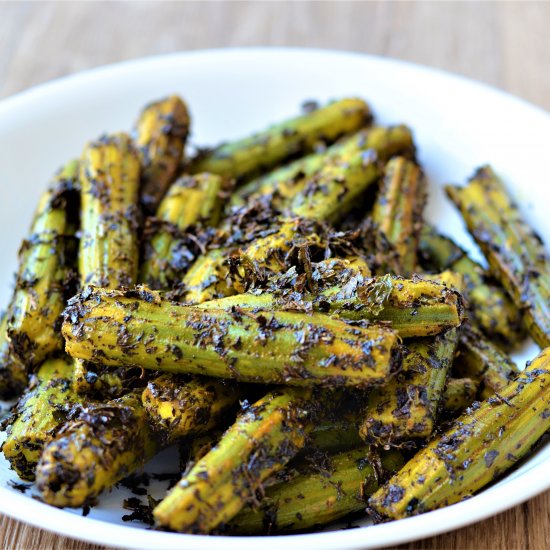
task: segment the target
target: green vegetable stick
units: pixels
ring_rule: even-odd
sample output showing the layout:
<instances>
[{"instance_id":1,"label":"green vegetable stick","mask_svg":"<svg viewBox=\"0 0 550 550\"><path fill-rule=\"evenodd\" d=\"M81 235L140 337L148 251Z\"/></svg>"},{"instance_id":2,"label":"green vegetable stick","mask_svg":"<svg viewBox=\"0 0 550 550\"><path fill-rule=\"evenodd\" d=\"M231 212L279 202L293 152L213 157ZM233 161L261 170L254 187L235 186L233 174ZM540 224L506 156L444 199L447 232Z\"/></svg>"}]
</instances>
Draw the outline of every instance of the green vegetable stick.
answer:
<instances>
[{"instance_id":1,"label":"green vegetable stick","mask_svg":"<svg viewBox=\"0 0 550 550\"><path fill-rule=\"evenodd\" d=\"M348 98L330 103L313 111L270 127L265 130L246 138L221 145L201 155L190 164L190 173L209 172L241 181L267 171L291 158L312 152L319 143L331 143L346 134L354 132L370 123L372 116L369 106L362 100L354 98Z\"/></svg>"},{"instance_id":2,"label":"green vegetable stick","mask_svg":"<svg viewBox=\"0 0 550 550\"><path fill-rule=\"evenodd\" d=\"M488 165L478 169L466 187L446 186L447 194L460 210L470 232L488 260L492 273L496 276L513 299L518 309L522 310L525 325L529 333L539 346L546 347L550 345L550 259L541 240L524 220L517 206L507 193L502 183Z\"/></svg>"},{"instance_id":3,"label":"green vegetable stick","mask_svg":"<svg viewBox=\"0 0 550 550\"><path fill-rule=\"evenodd\" d=\"M353 326L324 314L312 313L277 312L256 315L245 312L201 309L163 301L159 294L144 288L129 292L87 289L85 293L70 302L63 327L67 352L75 358L101 362L106 365L123 366L237 379L243 382L278 383L293 385L339 385L366 386L383 382L399 361L398 335L395 331L379 326Z\"/></svg>"},{"instance_id":4,"label":"green vegetable stick","mask_svg":"<svg viewBox=\"0 0 550 550\"><path fill-rule=\"evenodd\" d=\"M316 406L311 398L311 390L302 388L284 388L270 393L243 413L212 450L199 460L187 475L177 484L154 510L154 517L160 525L180 532L207 533L233 518L247 502L253 499L256 491L269 476L281 470L305 445L307 432L311 430L315 417L311 409Z\"/></svg>"},{"instance_id":5,"label":"green vegetable stick","mask_svg":"<svg viewBox=\"0 0 550 550\"><path fill-rule=\"evenodd\" d=\"M369 502L372 509L383 517L399 519L450 505L470 496L483 487L497 478L530 451L533 445L550 427L550 348L546 348L534 359L519 376L498 394L480 403L475 404L456 420L448 431L433 440L421 450L383 487L372 496Z\"/></svg>"}]
</instances>

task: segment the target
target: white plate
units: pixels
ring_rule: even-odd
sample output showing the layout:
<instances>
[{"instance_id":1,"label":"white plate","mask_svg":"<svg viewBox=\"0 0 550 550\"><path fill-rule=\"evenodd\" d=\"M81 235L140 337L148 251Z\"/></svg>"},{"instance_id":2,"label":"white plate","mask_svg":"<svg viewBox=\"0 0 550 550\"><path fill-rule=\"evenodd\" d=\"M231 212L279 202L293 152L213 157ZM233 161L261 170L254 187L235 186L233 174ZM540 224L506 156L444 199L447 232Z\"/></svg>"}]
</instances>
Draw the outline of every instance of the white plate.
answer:
<instances>
[{"instance_id":1,"label":"white plate","mask_svg":"<svg viewBox=\"0 0 550 550\"><path fill-rule=\"evenodd\" d=\"M303 100L359 95L371 101L380 123L406 122L414 129L421 160L431 181L428 217L479 257L478 252L464 231L458 215L444 199L440 186L447 181L463 182L476 166L490 161L504 179L533 226L550 242L550 193L547 178L547 155L550 115L509 95L455 76L401 62L362 55L328 51L288 49L238 49L174 54L109 66L52 82L0 102L0 181L2 200L0 204L0 300L4 305L8 299L18 242L25 235L36 201L50 174L66 160L79 154L85 142L103 132L130 128L142 104L173 92L181 94L193 109L193 142L212 145L221 140L240 137L271 122L295 114ZM513 506L550 487L550 445L546 446L509 476L477 496L450 507L394 523L313 534L266 538L204 537L157 532L121 523L120 490L105 496L88 517L52 508L6 486L12 475L5 462L0 461L0 512L58 533L102 544L147 548L226 549L256 549L304 548L331 549L380 547L426 537L475 522ZM531 344L514 357L522 364L537 352Z\"/></svg>"}]
</instances>

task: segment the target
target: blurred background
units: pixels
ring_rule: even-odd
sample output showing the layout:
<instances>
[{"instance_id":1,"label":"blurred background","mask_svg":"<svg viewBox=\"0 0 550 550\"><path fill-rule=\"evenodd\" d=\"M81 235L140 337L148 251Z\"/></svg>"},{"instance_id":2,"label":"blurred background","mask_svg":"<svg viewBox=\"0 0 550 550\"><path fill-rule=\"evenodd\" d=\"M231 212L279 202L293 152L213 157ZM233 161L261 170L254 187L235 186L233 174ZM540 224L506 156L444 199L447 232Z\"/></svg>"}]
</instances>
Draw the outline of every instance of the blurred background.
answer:
<instances>
[{"instance_id":1,"label":"blurred background","mask_svg":"<svg viewBox=\"0 0 550 550\"><path fill-rule=\"evenodd\" d=\"M47 80L95 66L133 58L181 50L262 45L311 47L343 49L394 57L445 69L497 86L550 110L550 52L548 33L550 10L549 2L277 2L0 2L0 98Z\"/></svg>"},{"instance_id":2,"label":"blurred background","mask_svg":"<svg viewBox=\"0 0 550 550\"><path fill-rule=\"evenodd\" d=\"M46 81L93 67L140 57L195 49L257 46L288 46L341 49L393 57L447 70L496 86L550 111L550 2L355 2L337 1L315 2L207 2L4 2L0 0L0 99ZM550 496L548 492L518 507L470 527L402 547L409 549L518 548L543 549L550 538ZM97 547L56 536L0 516L0 548L70 548L88 550Z\"/></svg>"}]
</instances>

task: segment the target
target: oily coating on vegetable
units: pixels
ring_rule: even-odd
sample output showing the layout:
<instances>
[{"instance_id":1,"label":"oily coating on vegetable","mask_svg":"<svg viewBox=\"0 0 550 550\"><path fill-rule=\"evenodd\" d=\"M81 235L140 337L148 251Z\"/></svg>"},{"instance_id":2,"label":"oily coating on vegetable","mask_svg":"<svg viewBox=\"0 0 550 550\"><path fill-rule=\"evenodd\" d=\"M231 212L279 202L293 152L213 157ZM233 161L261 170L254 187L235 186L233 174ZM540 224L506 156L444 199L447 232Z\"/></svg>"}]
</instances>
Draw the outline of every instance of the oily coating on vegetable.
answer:
<instances>
[{"instance_id":1,"label":"oily coating on vegetable","mask_svg":"<svg viewBox=\"0 0 550 550\"><path fill-rule=\"evenodd\" d=\"M182 477L186 475L198 461L204 457L217 443L221 438L225 430L218 428L204 434L189 438L185 438L180 441L178 447L180 455L180 466L179 470L182 474ZM230 421L226 424L234 423Z\"/></svg>"},{"instance_id":2,"label":"oily coating on vegetable","mask_svg":"<svg viewBox=\"0 0 550 550\"><path fill-rule=\"evenodd\" d=\"M505 291L492 280L482 266L472 260L465 251L455 244L452 240L437 233L433 227L425 225L421 233L420 248L422 254L428 263L432 264L436 271L448 269L463 275L466 286L465 292L473 322L492 340L497 340L499 344L509 347L521 341L525 334L522 324L522 313L514 304Z\"/></svg>"},{"instance_id":3,"label":"oily coating on vegetable","mask_svg":"<svg viewBox=\"0 0 550 550\"><path fill-rule=\"evenodd\" d=\"M326 408L320 421L315 424L309 435L308 445L304 450L300 459L315 460L314 456L332 454L353 449L365 445L360 437L358 428L361 418L361 413L364 406L366 394L365 390L352 388L341 388L335 391L330 391L330 405Z\"/></svg>"},{"instance_id":4,"label":"oily coating on vegetable","mask_svg":"<svg viewBox=\"0 0 550 550\"><path fill-rule=\"evenodd\" d=\"M316 294L306 290L300 292L291 284L297 278L288 273L273 281L273 290L249 292L206 302L196 306L201 309L210 308L228 310L235 308L250 310L256 313L279 310L305 312L317 311L327 313L340 318L355 321L369 321L384 325L397 331L402 338L434 335L461 324L463 313L462 301L458 292L438 283L417 278L410 280L395 276L366 278L353 266L346 260L331 260L318 264L312 264L313 276L321 270L334 269L340 264L343 268L338 277L331 277L331 286L325 289L318 287Z\"/></svg>"},{"instance_id":5,"label":"oily coating on vegetable","mask_svg":"<svg viewBox=\"0 0 550 550\"><path fill-rule=\"evenodd\" d=\"M163 99L150 103L142 111L137 121L133 134L141 163L141 181L140 202L146 213L154 213L168 188L175 178L178 169L183 159L184 147L189 134L190 118L187 106L180 97L173 95Z\"/></svg>"},{"instance_id":6,"label":"oily coating on vegetable","mask_svg":"<svg viewBox=\"0 0 550 550\"><path fill-rule=\"evenodd\" d=\"M197 304L210 300L244 291L250 278L257 279L258 272L265 279L265 272L279 272L284 268L286 255L292 248L308 225L297 219L286 219L274 223L271 230L254 240L244 248L240 254L234 254L231 249L215 248L198 258L183 278L182 284L185 289L183 298L185 302Z\"/></svg>"},{"instance_id":7,"label":"oily coating on vegetable","mask_svg":"<svg viewBox=\"0 0 550 550\"><path fill-rule=\"evenodd\" d=\"M524 324L530 335L540 347L550 346L550 258L540 238L526 222L501 181L489 165L479 168L465 187L446 186L447 194L459 209L471 234L488 260L491 271L513 299L518 309L522 311Z\"/></svg>"},{"instance_id":8,"label":"oily coating on vegetable","mask_svg":"<svg viewBox=\"0 0 550 550\"><path fill-rule=\"evenodd\" d=\"M474 326L466 325L460 328L458 352L453 364L453 370L462 376L470 377L480 383L480 398L485 399L507 386L520 372L516 365L508 355L487 339Z\"/></svg>"},{"instance_id":9,"label":"oily coating on vegetable","mask_svg":"<svg viewBox=\"0 0 550 550\"><path fill-rule=\"evenodd\" d=\"M334 221L346 214L368 188L377 181L380 171L375 155L368 151L356 153L348 159L336 159L327 164L306 182L300 192L295 195L289 207L290 217L281 219L272 226L278 229L249 242L234 258L230 249L216 248L198 259L183 278L182 283L186 291L183 298L186 302L197 303L242 292L247 288L243 281L246 268L254 274L266 272L277 273L285 269L285 257L295 246L296 237L304 233L304 229L313 223Z\"/></svg>"},{"instance_id":10,"label":"oily coating on vegetable","mask_svg":"<svg viewBox=\"0 0 550 550\"><path fill-rule=\"evenodd\" d=\"M361 198L365 193L380 177L381 172L376 153L371 150L365 150L345 158L337 157L323 164L322 168L305 181L302 189L292 199L289 204L288 209L291 215L320 222L334 223L338 221L354 207L360 204Z\"/></svg>"},{"instance_id":11,"label":"oily coating on vegetable","mask_svg":"<svg viewBox=\"0 0 550 550\"><path fill-rule=\"evenodd\" d=\"M123 395L131 389L138 387L143 387L146 382L146 378L141 368L119 368L108 367L102 364L89 361L82 361L77 358L74 362L73 389L80 395L84 395L90 398L100 400L100 401L113 399Z\"/></svg>"},{"instance_id":12,"label":"oily coating on vegetable","mask_svg":"<svg viewBox=\"0 0 550 550\"><path fill-rule=\"evenodd\" d=\"M138 246L138 228L139 224L138 197L140 182L140 163L137 150L128 135L122 133L104 136L86 146L82 154L80 176L82 189L81 212L81 234L79 257L79 273L82 287L89 284L105 288L119 288L134 285L137 279L139 253ZM98 395L112 398L120 396L136 379L135 373L122 370L106 369L101 363L94 364L77 360L75 364L74 387L79 394Z\"/></svg>"},{"instance_id":13,"label":"oily coating on vegetable","mask_svg":"<svg viewBox=\"0 0 550 550\"><path fill-rule=\"evenodd\" d=\"M190 173L208 172L235 179L240 182L262 173L284 162L311 152L320 144L329 144L346 134L352 133L369 124L373 118L369 107L363 100L355 98L347 98L333 102L297 117L272 126L247 138L223 144L211 150L206 150L190 163L189 169Z\"/></svg>"},{"instance_id":14,"label":"oily coating on vegetable","mask_svg":"<svg viewBox=\"0 0 550 550\"><path fill-rule=\"evenodd\" d=\"M160 433L162 437L168 441L173 441L180 438L203 434L217 428L221 420L237 410L239 405L239 401L245 394L246 388L222 381L198 377L190 378L169 374L163 374L149 382L142 395L143 406L147 412L152 427Z\"/></svg>"},{"instance_id":15,"label":"oily coating on vegetable","mask_svg":"<svg viewBox=\"0 0 550 550\"><path fill-rule=\"evenodd\" d=\"M460 416L444 434L434 439L414 456L402 469L371 497L369 504L374 511L384 517L395 519L411 516L453 504L471 495L498 477L523 457L550 427L550 348L546 348L534 359L518 377L500 392L480 403L476 402Z\"/></svg>"},{"instance_id":16,"label":"oily coating on vegetable","mask_svg":"<svg viewBox=\"0 0 550 550\"><path fill-rule=\"evenodd\" d=\"M312 301L312 309L331 313L339 317L355 321L366 320L390 326L399 332L402 337L435 335L447 329L460 325L464 314L464 309L460 293L443 281L429 280L415 276L411 280L389 275L378 277L370 277L366 272L365 260L351 256L351 260L339 259L332 259L312 264L307 287L303 289L303 277L298 276L292 270L274 279L271 285L276 302L277 307L291 308L293 304L300 310L300 302L305 302L304 310L310 310L308 303ZM443 274L428 277L435 279Z\"/></svg>"},{"instance_id":17,"label":"oily coating on vegetable","mask_svg":"<svg viewBox=\"0 0 550 550\"><path fill-rule=\"evenodd\" d=\"M81 235L79 255L79 269L82 285L94 285L105 288L117 288L130 286L136 282L138 263L138 215L137 204L139 188L140 166L137 150L130 139L125 133L103 136L85 147L80 162L80 178L82 191L81 206Z\"/></svg>"},{"instance_id":18,"label":"oily coating on vegetable","mask_svg":"<svg viewBox=\"0 0 550 550\"><path fill-rule=\"evenodd\" d=\"M227 199L230 187L220 176L208 174L198 174L194 176L183 176L170 186L167 194L161 202L156 213L156 217L147 219L145 230L144 256L140 272L140 281L155 289L169 289L178 281L200 252L197 241L201 238L194 233L200 233L204 227L218 225L220 219L222 206Z\"/></svg>"},{"instance_id":19,"label":"oily coating on vegetable","mask_svg":"<svg viewBox=\"0 0 550 550\"><path fill-rule=\"evenodd\" d=\"M326 165L310 179L306 183L301 192L295 196L289 209L293 217L280 219L273 226L277 231L259 237L242 248L235 260L232 260L231 251L223 248L213 250L199 258L184 277L182 282L187 291L184 296L185 301L196 303L234 294L246 290L241 281L243 277L243 267L250 266L255 273L259 270L276 273L284 270L286 256L293 247L297 238L311 222L332 221L344 215L354 203L378 178L380 171L374 157L366 152L358 154L346 161L339 160Z\"/></svg>"},{"instance_id":20,"label":"oily coating on vegetable","mask_svg":"<svg viewBox=\"0 0 550 550\"><path fill-rule=\"evenodd\" d=\"M86 405L75 419L66 423L52 440L45 446L36 470L37 486L44 501L57 507L77 507L94 504L100 493L145 464L161 448L147 421L147 415L141 404L141 391L134 391L118 399L104 403Z\"/></svg>"},{"instance_id":21,"label":"oily coating on vegetable","mask_svg":"<svg viewBox=\"0 0 550 550\"><path fill-rule=\"evenodd\" d=\"M352 285L341 288L333 288L323 292L317 302L327 301L330 305L330 311L342 318L353 320L368 320L374 323L386 324L399 332L403 338L434 335L461 324L464 314L462 299L457 291L436 282L419 278L407 279L388 275L367 280L365 285L357 288L355 300L349 295Z\"/></svg>"},{"instance_id":22,"label":"oily coating on vegetable","mask_svg":"<svg viewBox=\"0 0 550 550\"><path fill-rule=\"evenodd\" d=\"M61 315L67 299L76 292L75 275L76 252L77 244L76 233L78 221L79 195L78 188L78 161L71 161L56 174L48 190L43 194L37 207L28 237L23 241L19 253L19 267L13 296L8 310L7 329L12 351L26 367L28 371L41 364L46 358L63 349L63 340L60 334Z\"/></svg>"},{"instance_id":23,"label":"oily coating on vegetable","mask_svg":"<svg viewBox=\"0 0 550 550\"><path fill-rule=\"evenodd\" d=\"M242 382L281 383L292 385L350 385L365 386L380 383L399 365L400 348L396 331L378 326L355 326L319 313L272 312L258 315L236 308L230 311L203 309L171 303L162 299L158 293L142 287L132 291L111 291L88 289L69 303L63 328L67 352L78 359L100 361L106 365L134 367L235 379Z\"/></svg>"},{"instance_id":24,"label":"oily coating on vegetable","mask_svg":"<svg viewBox=\"0 0 550 550\"><path fill-rule=\"evenodd\" d=\"M425 178L420 169L416 164L403 157L398 156L390 160L385 167L380 189L372 213L372 218L378 229L392 246L396 255L395 262L387 261L390 267L393 263L397 269L397 274L410 275L418 270L418 252L420 232L423 225L423 212L427 199Z\"/></svg>"},{"instance_id":25,"label":"oily coating on vegetable","mask_svg":"<svg viewBox=\"0 0 550 550\"><path fill-rule=\"evenodd\" d=\"M40 367L31 379L31 384L16 405L12 422L7 429L7 436L2 448L3 454L20 478L32 481L35 477L35 469L44 447L56 434L65 420L72 417L78 413L81 403L78 397L72 390L71 382L73 367L73 362L69 357L47 359Z\"/></svg>"},{"instance_id":26,"label":"oily coating on vegetable","mask_svg":"<svg viewBox=\"0 0 550 550\"><path fill-rule=\"evenodd\" d=\"M386 445L405 441L415 438L427 438L432 434L435 428L440 403L456 347L457 339L456 329L452 329L431 339L425 338L411 340L407 345L401 370L382 387L370 393L368 397L364 420L360 428L360 435L367 442L380 445Z\"/></svg>"},{"instance_id":27,"label":"oily coating on vegetable","mask_svg":"<svg viewBox=\"0 0 550 550\"><path fill-rule=\"evenodd\" d=\"M329 391L325 399L313 398L311 388L283 388L269 393L245 411L222 437L216 446L194 465L190 472L175 486L154 510L154 517L160 525L177 531L195 533L207 533L229 521L249 502L253 501L256 491L261 489L263 482L271 475L281 470L306 444L307 435L322 411L322 406L327 407Z\"/></svg>"},{"instance_id":28,"label":"oily coating on vegetable","mask_svg":"<svg viewBox=\"0 0 550 550\"><path fill-rule=\"evenodd\" d=\"M334 453L341 452L358 447L363 446L365 442L360 438L357 424L360 421L359 414L353 415L349 414L344 416L340 421L332 421L315 426L310 435L310 446L315 449L323 452Z\"/></svg>"},{"instance_id":29,"label":"oily coating on vegetable","mask_svg":"<svg viewBox=\"0 0 550 550\"><path fill-rule=\"evenodd\" d=\"M441 407L442 413L453 414L464 411L468 407L474 402L478 389L478 384L470 378L448 378L441 400Z\"/></svg>"},{"instance_id":30,"label":"oily coating on vegetable","mask_svg":"<svg viewBox=\"0 0 550 550\"><path fill-rule=\"evenodd\" d=\"M236 190L230 202L230 206L238 206L262 197L269 197L268 206L283 210L288 207L294 197L301 192L309 179L323 169L324 165L332 163L338 159L344 162L361 152L370 151L374 152L379 163L383 163L396 153L414 159L415 148L411 131L404 125L386 127L373 127L359 131L351 136L343 138L325 150L301 158L261 176Z\"/></svg>"},{"instance_id":31,"label":"oily coating on vegetable","mask_svg":"<svg viewBox=\"0 0 550 550\"><path fill-rule=\"evenodd\" d=\"M270 534L281 532L300 531L329 523L351 513L365 508L367 498L381 485L380 473L386 476L396 471L403 465L404 461L400 453L394 450L383 451L373 460L374 450L363 446L328 457L328 467L310 466L309 470L287 480L266 488L265 494L257 506L247 506L229 523L227 530L230 534L247 535Z\"/></svg>"}]
</instances>

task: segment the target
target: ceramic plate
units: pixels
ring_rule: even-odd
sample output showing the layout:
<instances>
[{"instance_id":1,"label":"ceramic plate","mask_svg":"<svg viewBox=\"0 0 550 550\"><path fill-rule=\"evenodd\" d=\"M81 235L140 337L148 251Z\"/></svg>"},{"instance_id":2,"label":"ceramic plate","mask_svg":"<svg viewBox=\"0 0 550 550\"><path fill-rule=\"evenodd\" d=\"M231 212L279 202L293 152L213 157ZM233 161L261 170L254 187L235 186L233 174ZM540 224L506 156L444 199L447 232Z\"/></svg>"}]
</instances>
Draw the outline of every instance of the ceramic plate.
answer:
<instances>
[{"instance_id":1,"label":"ceramic plate","mask_svg":"<svg viewBox=\"0 0 550 550\"><path fill-rule=\"evenodd\" d=\"M173 93L181 94L191 107L193 118L193 143L203 145L243 136L270 123L297 113L305 99L322 101L356 94L369 100L380 124L405 122L414 129L420 159L431 182L428 218L480 259L455 210L443 199L442 184L463 181L482 163L492 163L520 204L523 213L546 240L550 243L550 187L546 178L550 114L506 94L450 74L392 60L342 52L289 49L238 49L182 53L139 60L93 70L43 85L0 102L0 258L0 303L5 304L9 298L19 243L27 231L38 196L57 167L80 152L85 142L103 132L129 129L141 107L150 100ZM550 487L550 445L545 446L504 479L472 498L447 508L397 522L349 529L340 525L326 532L282 537L247 538L180 535L146 530L143 525L123 522L122 500L130 494L122 488L102 497L99 505L84 518L81 510L67 511L55 509L32 499L32 489L22 494L8 482L15 479L6 462L0 459L0 512L68 536L103 544L145 548L228 549L317 549L372 548L423 538L475 522L513 506ZM151 471L175 471L176 462L169 452L148 466ZM530 343L513 357L522 365L538 351ZM150 489L158 496L166 489L166 482Z\"/></svg>"}]
</instances>

